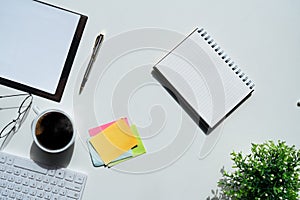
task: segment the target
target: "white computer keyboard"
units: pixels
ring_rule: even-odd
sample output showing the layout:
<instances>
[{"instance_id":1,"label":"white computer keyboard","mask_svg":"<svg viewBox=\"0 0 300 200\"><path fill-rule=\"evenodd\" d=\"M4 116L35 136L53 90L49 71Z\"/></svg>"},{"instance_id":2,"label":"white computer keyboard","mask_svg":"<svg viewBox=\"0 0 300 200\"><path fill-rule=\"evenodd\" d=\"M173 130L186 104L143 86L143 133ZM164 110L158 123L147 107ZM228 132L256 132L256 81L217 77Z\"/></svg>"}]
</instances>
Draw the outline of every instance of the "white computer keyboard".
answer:
<instances>
[{"instance_id":1,"label":"white computer keyboard","mask_svg":"<svg viewBox=\"0 0 300 200\"><path fill-rule=\"evenodd\" d=\"M34 161L18 156L0 152L0 200L6 199L27 200L42 200L40 199L49 200L79 200L81 199L87 178L87 175L71 170L65 168L55 169L43 165L37 164Z\"/></svg>"}]
</instances>

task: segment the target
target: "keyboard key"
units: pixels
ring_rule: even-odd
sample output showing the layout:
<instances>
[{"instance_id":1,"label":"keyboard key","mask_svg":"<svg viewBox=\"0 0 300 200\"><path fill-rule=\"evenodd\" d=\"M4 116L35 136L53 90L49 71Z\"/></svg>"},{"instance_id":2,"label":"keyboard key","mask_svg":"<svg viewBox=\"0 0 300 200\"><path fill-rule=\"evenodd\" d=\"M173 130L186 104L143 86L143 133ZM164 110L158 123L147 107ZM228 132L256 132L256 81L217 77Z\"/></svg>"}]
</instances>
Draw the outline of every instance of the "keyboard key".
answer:
<instances>
[{"instance_id":1,"label":"keyboard key","mask_svg":"<svg viewBox=\"0 0 300 200\"><path fill-rule=\"evenodd\" d=\"M52 190L53 195L54 194L58 194L59 192L59 188L58 187L54 187Z\"/></svg>"},{"instance_id":2,"label":"keyboard key","mask_svg":"<svg viewBox=\"0 0 300 200\"><path fill-rule=\"evenodd\" d=\"M48 193L44 195L44 199L49 200L51 199L52 195Z\"/></svg>"},{"instance_id":3,"label":"keyboard key","mask_svg":"<svg viewBox=\"0 0 300 200\"><path fill-rule=\"evenodd\" d=\"M21 176L25 178L28 176L28 172L24 170L21 171Z\"/></svg>"},{"instance_id":4,"label":"keyboard key","mask_svg":"<svg viewBox=\"0 0 300 200\"><path fill-rule=\"evenodd\" d=\"M23 181L24 180L20 177L17 177L15 180L16 185L17 184L21 184Z\"/></svg>"},{"instance_id":5,"label":"keyboard key","mask_svg":"<svg viewBox=\"0 0 300 200\"><path fill-rule=\"evenodd\" d=\"M20 185L15 185L14 190L17 192L21 192L22 188Z\"/></svg>"},{"instance_id":6,"label":"keyboard key","mask_svg":"<svg viewBox=\"0 0 300 200\"><path fill-rule=\"evenodd\" d=\"M72 173L67 173L65 179L68 181L73 181L74 179L74 174Z\"/></svg>"},{"instance_id":7,"label":"keyboard key","mask_svg":"<svg viewBox=\"0 0 300 200\"><path fill-rule=\"evenodd\" d=\"M28 174L28 178L31 179L35 179L35 174L31 172L31 173Z\"/></svg>"},{"instance_id":8,"label":"keyboard key","mask_svg":"<svg viewBox=\"0 0 300 200\"><path fill-rule=\"evenodd\" d=\"M51 185L57 185L58 181L57 179L53 178L52 178L50 182Z\"/></svg>"},{"instance_id":9,"label":"keyboard key","mask_svg":"<svg viewBox=\"0 0 300 200\"><path fill-rule=\"evenodd\" d=\"M4 172L6 169L7 168L3 165L0 165L0 171Z\"/></svg>"},{"instance_id":10,"label":"keyboard key","mask_svg":"<svg viewBox=\"0 0 300 200\"><path fill-rule=\"evenodd\" d=\"M82 184L83 183L85 179L84 176L78 174L77 176L76 174L75 181L77 183Z\"/></svg>"},{"instance_id":11,"label":"keyboard key","mask_svg":"<svg viewBox=\"0 0 300 200\"><path fill-rule=\"evenodd\" d=\"M7 167L6 170L7 173L11 174L13 172L13 168L11 167Z\"/></svg>"},{"instance_id":12,"label":"keyboard key","mask_svg":"<svg viewBox=\"0 0 300 200\"><path fill-rule=\"evenodd\" d=\"M26 196L25 195L24 200L36 200L32 197L30 196Z\"/></svg>"},{"instance_id":13,"label":"keyboard key","mask_svg":"<svg viewBox=\"0 0 300 200\"><path fill-rule=\"evenodd\" d=\"M32 188L36 188L37 184L35 181L30 181L29 186Z\"/></svg>"},{"instance_id":14,"label":"keyboard key","mask_svg":"<svg viewBox=\"0 0 300 200\"><path fill-rule=\"evenodd\" d=\"M8 197L8 190L6 189L7 190L2 190L2 193L1 191L2 196L6 197L7 195Z\"/></svg>"},{"instance_id":15,"label":"keyboard key","mask_svg":"<svg viewBox=\"0 0 300 200\"><path fill-rule=\"evenodd\" d=\"M5 182L0 182L0 187L2 188L6 188L7 187L7 183Z\"/></svg>"},{"instance_id":16,"label":"keyboard key","mask_svg":"<svg viewBox=\"0 0 300 200\"><path fill-rule=\"evenodd\" d=\"M13 199L16 197L16 193L12 191L9 192L9 196L12 200Z\"/></svg>"},{"instance_id":17,"label":"keyboard key","mask_svg":"<svg viewBox=\"0 0 300 200\"><path fill-rule=\"evenodd\" d=\"M27 194L29 193L29 188L25 187L23 187L22 192L22 193Z\"/></svg>"},{"instance_id":18,"label":"keyboard key","mask_svg":"<svg viewBox=\"0 0 300 200\"><path fill-rule=\"evenodd\" d=\"M65 182L63 180L59 180L57 184L59 187L64 187L65 186Z\"/></svg>"},{"instance_id":19,"label":"keyboard key","mask_svg":"<svg viewBox=\"0 0 300 200\"><path fill-rule=\"evenodd\" d=\"M8 165L12 165L14 161L15 160L11 157L8 157L6 162Z\"/></svg>"},{"instance_id":20,"label":"keyboard key","mask_svg":"<svg viewBox=\"0 0 300 200\"><path fill-rule=\"evenodd\" d=\"M60 200L60 199L58 195L53 195L52 198L52 200Z\"/></svg>"},{"instance_id":21,"label":"keyboard key","mask_svg":"<svg viewBox=\"0 0 300 200\"><path fill-rule=\"evenodd\" d=\"M65 172L62 170L57 170L55 176L56 177L62 179L64 178Z\"/></svg>"},{"instance_id":22,"label":"keyboard key","mask_svg":"<svg viewBox=\"0 0 300 200\"><path fill-rule=\"evenodd\" d=\"M14 182L14 178L15 180L14 176L8 176L8 181L10 182Z\"/></svg>"},{"instance_id":23,"label":"keyboard key","mask_svg":"<svg viewBox=\"0 0 300 200\"><path fill-rule=\"evenodd\" d=\"M21 194L16 194L16 199L19 200L23 200L23 195Z\"/></svg>"},{"instance_id":24,"label":"keyboard key","mask_svg":"<svg viewBox=\"0 0 300 200\"><path fill-rule=\"evenodd\" d=\"M6 156L4 155L0 155L0 163L5 163L6 161Z\"/></svg>"},{"instance_id":25,"label":"keyboard key","mask_svg":"<svg viewBox=\"0 0 300 200\"><path fill-rule=\"evenodd\" d=\"M44 188L44 191L49 192L51 192L52 188L50 185L46 185Z\"/></svg>"},{"instance_id":26,"label":"keyboard key","mask_svg":"<svg viewBox=\"0 0 300 200\"><path fill-rule=\"evenodd\" d=\"M14 184L12 183L8 183L8 186L7 187L9 190L13 190L14 188Z\"/></svg>"},{"instance_id":27,"label":"keyboard key","mask_svg":"<svg viewBox=\"0 0 300 200\"><path fill-rule=\"evenodd\" d=\"M29 193L31 196L35 196L37 194L37 190L33 189L31 189L30 188Z\"/></svg>"},{"instance_id":28,"label":"keyboard key","mask_svg":"<svg viewBox=\"0 0 300 200\"><path fill-rule=\"evenodd\" d=\"M47 169L45 169L40 166L34 162L30 161L31 160L20 159L16 159L14 163L14 166L18 167L22 169L26 169L32 171L44 174L47 174Z\"/></svg>"},{"instance_id":29,"label":"keyboard key","mask_svg":"<svg viewBox=\"0 0 300 200\"><path fill-rule=\"evenodd\" d=\"M18 169L14 169L14 175L19 176L21 172L21 170L17 168Z\"/></svg>"},{"instance_id":30,"label":"keyboard key","mask_svg":"<svg viewBox=\"0 0 300 200\"><path fill-rule=\"evenodd\" d=\"M68 189L75 191L80 192L82 187L81 186L81 185L74 183L67 182L65 187Z\"/></svg>"},{"instance_id":31,"label":"keyboard key","mask_svg":"<svg viewBox=\"0 0 300 200\"><path fill-rule=\"evenodd\" d=\"M26 179L24 179L22 183L22 185L27 186L29 185L29 181Z\"/></svg>"},{"instance_id":32,"label":"keyboard key","mask_svg":"<svg viewBox=\"0 0 300 200\"><path fill-rule=\"evenodd\" d=\"M40 190L44 190L44 186L43 183L37 183L37 187L36 188Z\"/></svg>"},{"instance_id":33,"label":"keyboard key","mask_svg":"<svg viewBox=\"0 0 300 200\"><path fill-rule=\"evenodd\" d=\"M79 197L79 193L72 191L68 191L67 193L67 197L75 199L78 199Z\"/></svg>"},{"instance_id":34,"label":"keyboard key","mask_svg":"<svg viewBox=\"0 0 300 200\"><path fill-rule=\"evenodd\" d=\"M44 183L49 183L50 182L50 178L49 177L45 177L43 180Z\"/></svg>"},{"instance_id":35,"label":"keyboard key","mask_svg":"<svg viewBox=\"0 0 300 200\"><path fill-rule=\"evenodd\" d=\"M66 190L65 189L61 189L59 193L61 196L65 196L66 194Z\"/></svg>"},{"instance_id":36,"label":"keyboard key","mask_svg":"<svg viewBox=\"0 0 300 200\"><path fill-rule=\"evenodd\" d=\"M54 176L55 174L55 170L51 169L52 170L48 170L48 175L50 176Z\"/></svg>"},{"instance_id":37,"label":"keyboard key","mask_svg":"<svg viewBox=\"0 0 300 200\"><path fill-rule=\"evenodd\" d=\"M5 180L7 180L7 174L3 173L0 175L0 179Z\"/></svg>"},{"instance_id":38,"label":"keyboard key","mask_svg":"<svg viewBox=\"0 0 300 200\"><path fill-rule=\"evenodd\" d=\"M39 182L43 180L43 176L39 174L37 174L36 179L36 181L40 181Z\"/></svg>"},{"instance_id":39,"label":"keyboard key","mask_svg":"<svg viewBox=\"0 0 300 200\"><path fill-rule=\"evenodd\" d=\"M44 196L44 192L39 190L38 192L37 190L36 196L40 198L43 198Z\"/></svg>"}]
</instances>

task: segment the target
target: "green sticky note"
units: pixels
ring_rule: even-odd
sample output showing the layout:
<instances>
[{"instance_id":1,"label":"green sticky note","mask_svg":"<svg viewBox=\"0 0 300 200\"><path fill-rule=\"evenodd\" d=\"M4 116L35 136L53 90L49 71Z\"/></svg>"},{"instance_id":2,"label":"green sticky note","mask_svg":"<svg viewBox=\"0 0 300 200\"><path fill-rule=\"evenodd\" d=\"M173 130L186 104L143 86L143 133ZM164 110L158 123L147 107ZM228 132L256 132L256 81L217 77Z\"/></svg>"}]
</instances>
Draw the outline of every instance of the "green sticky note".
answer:
<instances>
[{"instance_id":1,"label":"green sticky note","mask_svg":"<svg viewBox=\"0 0 300 200\"><path fill-rule=\"evenodd\" d=\"M131 125L131 127L130 127L133 133L136 137L138 141L138 143L137 147L136 147L132 149L133 157L135 157L143 154L146 153L146 150L143 143L141 139L138 131L136 126L135 125Z\"/></svg>"},{"instance_id":2,"label":"green sticky note","mask_svg":"<svg viewBox=\"0 0 300 200\"><path fill-rule=\"evenodd\" d=\"M132 157L130 158L126 158L121 160L115 161L112 162L108 164L108 167L112 167L120 163L128 160L132 158L136 157L145 153L146 153L146 150L140 136L136 126L135 125L131 125L130 128L132 132L136 138L138 142L137 146L136 147L132 149Z\"/></svg>"}]
</instances>

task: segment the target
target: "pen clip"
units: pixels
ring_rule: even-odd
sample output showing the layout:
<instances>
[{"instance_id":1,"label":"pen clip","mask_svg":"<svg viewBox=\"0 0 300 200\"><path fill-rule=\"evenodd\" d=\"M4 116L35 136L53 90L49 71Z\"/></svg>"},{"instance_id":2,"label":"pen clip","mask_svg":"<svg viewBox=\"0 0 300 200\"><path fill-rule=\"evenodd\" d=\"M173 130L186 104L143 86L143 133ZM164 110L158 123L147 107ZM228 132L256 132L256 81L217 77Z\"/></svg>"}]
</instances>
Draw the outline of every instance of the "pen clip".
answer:
<instances>
[{"instance_id":1,"label":"pen clip","mask_svg":"<svg viewBox=\"0 0 300 200\"><path fill-rule=\"evenodd\" d=\"M94 50L96 48L102 43L104 36L103 34L99 34L96 38L94 46Z\"/></svg>"},{"instance_id":2,"label":"pen clip","mask_svg":"<svg viewBox=\"0 0 300 200\"><path fill-rule=\"evenodd\" d=\"M99 40L100 40L100 36L101 34L97 36L95 41L93 49L95 49L98 44Z\"/></svg>"}]
</instances>

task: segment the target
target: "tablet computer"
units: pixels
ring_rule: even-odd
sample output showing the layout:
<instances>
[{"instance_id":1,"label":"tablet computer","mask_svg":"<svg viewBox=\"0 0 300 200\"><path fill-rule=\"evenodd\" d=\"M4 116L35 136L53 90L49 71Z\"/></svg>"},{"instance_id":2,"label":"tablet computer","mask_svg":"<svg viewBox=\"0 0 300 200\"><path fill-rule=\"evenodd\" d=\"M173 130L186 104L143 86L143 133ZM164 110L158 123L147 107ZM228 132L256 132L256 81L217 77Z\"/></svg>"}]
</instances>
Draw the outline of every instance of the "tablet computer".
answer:
<instances>
[{"instance_id":1,"label":"tablet computer","mask_svg":"<svg viewBox=\"0 0 300 200\"><path fill-rule=\"evenodd\" d=\"M1 4L0 11L0 25L1 29L0 34L0 84L53 100L58 102L61 100L66 83L84 30L88 17L84 15L39 1L25 0L6 0Z\"/></svg>"}]
</instances>

